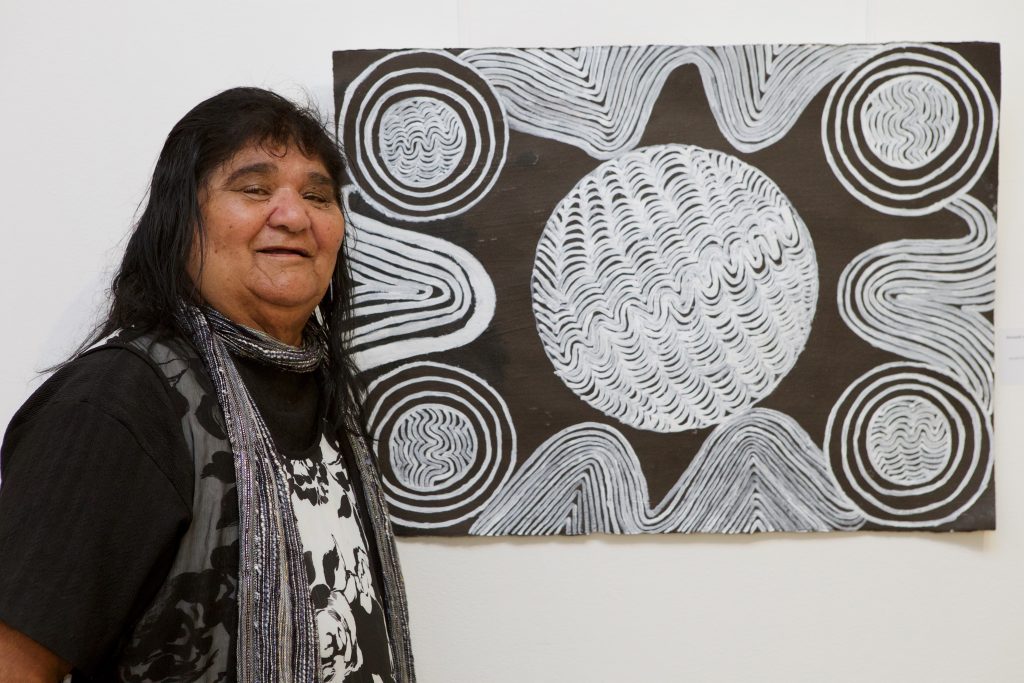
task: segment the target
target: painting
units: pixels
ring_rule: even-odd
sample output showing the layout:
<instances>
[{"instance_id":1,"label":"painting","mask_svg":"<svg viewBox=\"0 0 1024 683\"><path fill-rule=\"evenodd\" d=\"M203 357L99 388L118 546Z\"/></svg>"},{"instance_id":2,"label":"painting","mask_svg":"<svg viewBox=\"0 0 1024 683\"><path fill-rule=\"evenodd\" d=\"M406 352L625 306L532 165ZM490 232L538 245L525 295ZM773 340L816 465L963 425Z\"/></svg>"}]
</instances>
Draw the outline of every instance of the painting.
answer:
<instances>
[{"instance_id":1,"label":"painting","mask_svg":"<svg viewBox=\"0 0 1024 683\"><path fill-rule=\"evenodd\" d=\"M366 417L397 533L409 535L535 535L993 529L993 325L1000 47L990 43L902 43L898 44L347 50L333 53L336 126L350 169L344 193L350 265L355 282L352 348L367 386Z\"/></svg>"}]
</instances>

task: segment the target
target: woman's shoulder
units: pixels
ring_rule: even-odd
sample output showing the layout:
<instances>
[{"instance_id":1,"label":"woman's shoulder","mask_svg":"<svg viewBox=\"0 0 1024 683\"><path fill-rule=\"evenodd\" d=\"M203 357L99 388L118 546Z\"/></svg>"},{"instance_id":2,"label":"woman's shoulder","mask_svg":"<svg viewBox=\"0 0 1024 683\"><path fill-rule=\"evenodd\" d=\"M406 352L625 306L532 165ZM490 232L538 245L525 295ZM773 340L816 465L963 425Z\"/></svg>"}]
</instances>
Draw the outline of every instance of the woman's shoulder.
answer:
<instances>
[{"instance_id":1,"label":"woman's shoulder","mask_svg":"<svg viewBox=\"0 0 1024 683\"><path fill-rule=\"evenodd\" d=\"M19 443L31 441L31 435L49 431L74 432L80 422L93 423L94 431L110 434L122 447L128 438L157 465L184 494L191 485L191 459L182 430L182 420L188 406L158 361L135 342L146 341L139 337L117 336L79 355L63 365L40 385L15 414L7 428L3 446L3 458L11 457ZM173 340L168 341L176 348L180 346Z\"/></svg>"},{"instance_id":2,"label":"woman's shoulder","mask_svg":"<svg viewBox=\"0 0 1024 683\"><path fill-rule=\"evenodd\" d=\"M29 418L42 407L58 403L87 403L100 410L118 417L123 415L148 414L162 403L173 410L172 387L164 368L169 357L178 356L189 358L188 346L173 337L119 333L98 344L59 367L30 397L11 423L18 421L18 417ZM162 358L146 351L159 345L174 349L174 353L166 353Z\"/></svg>"}]
</instances>

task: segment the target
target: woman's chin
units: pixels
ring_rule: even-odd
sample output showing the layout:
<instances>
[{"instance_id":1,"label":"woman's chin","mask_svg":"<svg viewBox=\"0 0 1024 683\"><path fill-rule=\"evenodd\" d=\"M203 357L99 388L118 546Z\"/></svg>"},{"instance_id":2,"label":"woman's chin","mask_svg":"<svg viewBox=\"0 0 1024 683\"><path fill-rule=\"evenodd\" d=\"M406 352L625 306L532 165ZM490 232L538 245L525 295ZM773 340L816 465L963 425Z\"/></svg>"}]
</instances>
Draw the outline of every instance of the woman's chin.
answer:
<instances>
[{"instance_id":1,"label":"woman's chin","mask_svg":"<svg viewBox=\"0 0 1024 683\"><path fill-rule=\"evenodd\" d=\"M263 285L252 288L252 293L257 301L255 303L280 309L296 311L296 315L302 315L302 310L307 317L323 297L323 292L320 288L307 284L286 283L282 284Z\"/></svg>"}]
</instances>

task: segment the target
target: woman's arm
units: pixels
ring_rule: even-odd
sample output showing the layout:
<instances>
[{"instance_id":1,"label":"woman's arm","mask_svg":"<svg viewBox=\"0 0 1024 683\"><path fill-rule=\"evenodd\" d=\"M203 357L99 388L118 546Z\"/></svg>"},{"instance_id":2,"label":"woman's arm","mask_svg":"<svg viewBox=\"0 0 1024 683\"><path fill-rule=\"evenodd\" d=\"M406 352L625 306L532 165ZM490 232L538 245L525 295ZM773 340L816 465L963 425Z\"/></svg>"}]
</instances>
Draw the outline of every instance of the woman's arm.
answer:
<instances>
[{"instance_id":1,"label":"woman's arm","mask_svg":"<svg viewBox=\"0 0 1024 683\"><path fill-rule=\"evenodd\" d=\"M20 632L0 622L0 683L57 683L71 670L71 665Z\"/></svg>"},{"instance_id":2,"label":"woman's arm","mask_svg":"<svg viewBox=\"0 0 1024 683\"><path fill-rule=\"evenodd\" d=\"M52 653L81 673L102 678L111 676L99 667L116 667L117 648L156 594L171 564L182 533L191 517L181 484L166 474L183 471L191 484L191 461L179 421L163 380L149 364L128 351L113 349L87 354L46 381L13 418L0 449L3 481L0 487L0 620L7 625L3 652L12 652L11 631L30 637L39 652ZM23 680L17 675L0 681Z\"/></svg>"}]
</instances>

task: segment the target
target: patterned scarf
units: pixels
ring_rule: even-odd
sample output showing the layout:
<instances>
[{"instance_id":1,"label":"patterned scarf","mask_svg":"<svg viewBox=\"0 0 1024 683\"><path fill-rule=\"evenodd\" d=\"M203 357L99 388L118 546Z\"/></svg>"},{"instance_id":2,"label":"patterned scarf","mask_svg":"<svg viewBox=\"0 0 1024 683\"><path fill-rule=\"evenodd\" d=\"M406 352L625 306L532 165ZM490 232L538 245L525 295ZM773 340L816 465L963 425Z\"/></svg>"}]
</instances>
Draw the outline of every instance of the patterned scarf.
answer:
<instances>
[{"instance_id":1,"label":"patterned scarf","mask_svg":"<svg viewBox=\"0 0 1024 683\"><path fill-rule=\"evenodd\" d=\"M180 327L188 333L212 380L224 416L234 459L239 505L240 562L238 592L239 616L237 643L237 671L239 683L315 683L320 677L316 624L308 589L300 539L283 463L266 425L230 357L228 351L280 369L296 372L312 372L321 366L326 356L326 340L323 330L312 318L305 327L302 347L291 347L261 332L234 323L216 311L184 303L176 316Z\"/></svg>"}]
</instances>

